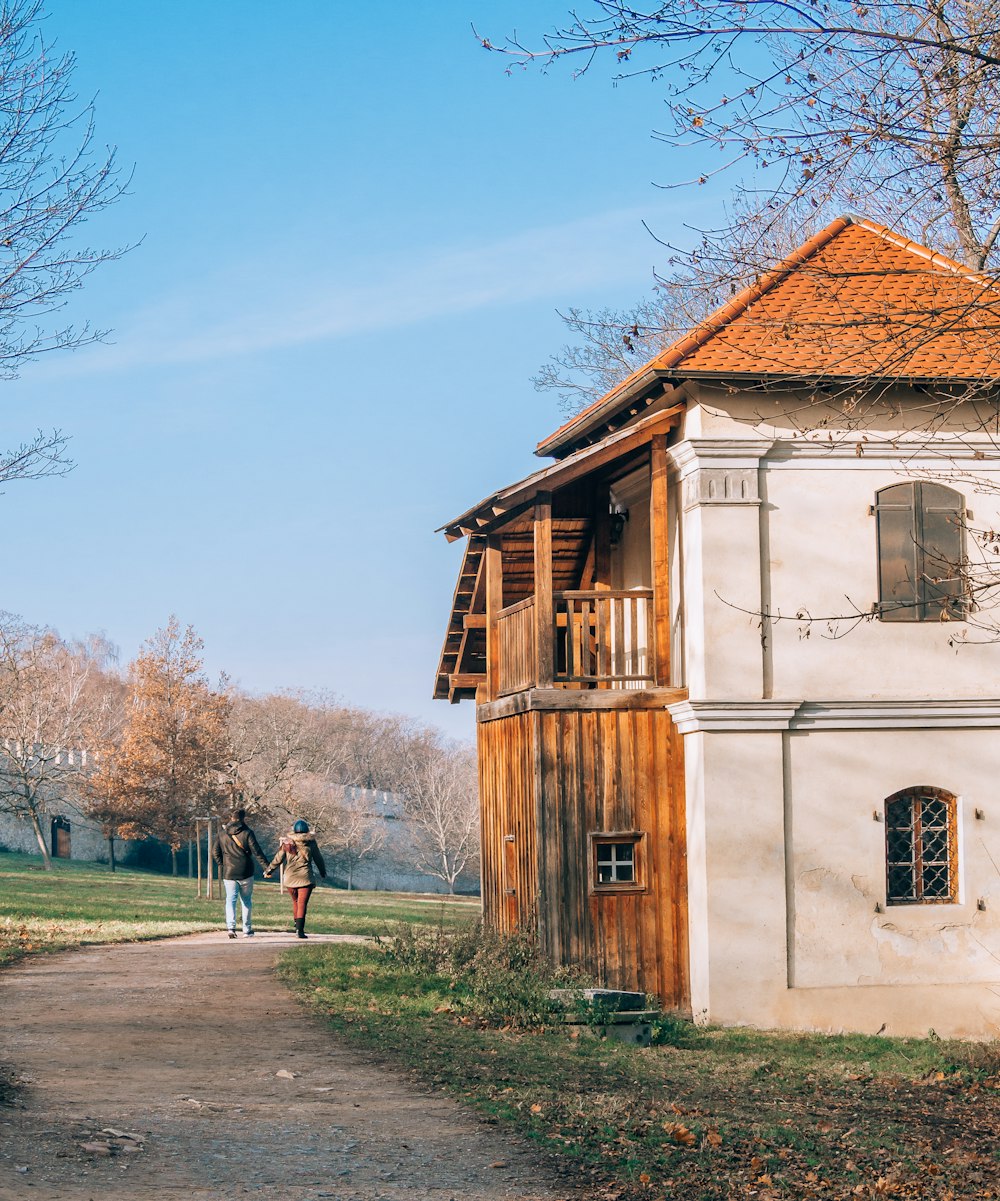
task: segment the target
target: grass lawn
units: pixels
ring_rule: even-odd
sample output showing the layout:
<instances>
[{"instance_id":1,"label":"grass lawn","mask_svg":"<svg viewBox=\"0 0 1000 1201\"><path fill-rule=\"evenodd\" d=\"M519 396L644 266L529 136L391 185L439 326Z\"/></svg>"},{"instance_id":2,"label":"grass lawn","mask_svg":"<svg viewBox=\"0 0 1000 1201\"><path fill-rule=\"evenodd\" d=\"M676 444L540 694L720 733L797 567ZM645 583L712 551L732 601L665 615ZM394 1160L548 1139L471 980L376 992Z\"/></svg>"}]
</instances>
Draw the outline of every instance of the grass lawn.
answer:
<instances>
[{"instance_id":1,"label":"grass lawn","mask_svg":"<svg viewBox=\"0 0 1000 1201\"><path fill-rule=\"evenodd\" d=\"M505 1124L552 1154L557 1167L585 1187L587 1197L685 1201L729 1201L733 1199L933 1198L950 1201L1000 1197L1000 1050L997 1046L859 1036L798 1035L686 1027L679 1043L642 1049L570 1035L562 1028L529 1032L485 1027L464 1008L461 982L404 968L368 945L313 946L283 958L281 974L342 1035L475 1107L488 1121Z\"/></svg>"},{"instance_id":2,"label":"grass lawn","mask_svg":"<svg viewBox=\"0 0 1000 1201\"><path fill-rule=\"evenodd\" d=\"M142 940L223 928L223 901L197 898L195 881L121 868L112 874L105 865L55 860L52 872L45 871L38 857L3 852L0 856L0 966L26 954L97 943ZM309 929L318 933L374 935L399 922L451 927L479 917L479 899L416 896L382 892L347 892L324 887L316 890L309 906ZM254 891L254 924L258 930L286 930L291 928L291 906L288 896L279 894L277 882L257 880Z\"/></svg>"}]
</instances>

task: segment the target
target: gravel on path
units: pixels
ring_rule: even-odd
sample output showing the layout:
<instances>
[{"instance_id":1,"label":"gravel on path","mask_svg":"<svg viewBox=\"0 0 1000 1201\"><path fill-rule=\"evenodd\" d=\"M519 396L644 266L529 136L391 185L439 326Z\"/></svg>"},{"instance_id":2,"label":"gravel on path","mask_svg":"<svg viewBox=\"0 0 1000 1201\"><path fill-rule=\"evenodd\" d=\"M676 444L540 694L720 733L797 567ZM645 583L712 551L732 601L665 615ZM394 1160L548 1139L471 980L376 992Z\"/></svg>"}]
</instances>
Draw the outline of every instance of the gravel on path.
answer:
<instances>
[{"instance_id":1,"label":"gravel on path","mask_svg":"<svg viewBox=\"0 0 1000 1201\"><path fill-rule=\"evenodd\" d=\"M272 972L277 955L295 940L285 935L264 933L230 942L223 934L87 949L34 959L0 974L0 1061L17 1081L13 1100L0 1105L0 1201L155 1201L186 1198L227 1201L264 1190L275 1201L563 1201L577 1194L554 1182L530 1149L513 1143L441 1094L423 1090L341 1042L301 1008Z\"/></svg>"}]
</instances>

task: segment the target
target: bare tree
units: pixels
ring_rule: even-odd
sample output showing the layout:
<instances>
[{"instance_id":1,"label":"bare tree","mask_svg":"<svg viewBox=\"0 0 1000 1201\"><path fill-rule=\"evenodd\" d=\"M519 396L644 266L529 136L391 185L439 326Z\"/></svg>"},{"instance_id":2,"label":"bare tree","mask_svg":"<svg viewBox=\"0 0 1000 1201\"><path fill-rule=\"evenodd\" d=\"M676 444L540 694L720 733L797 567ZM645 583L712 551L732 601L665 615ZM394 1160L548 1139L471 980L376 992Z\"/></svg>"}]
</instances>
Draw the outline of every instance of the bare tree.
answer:
<instances>
[{"instance_id":1,"label":"bare tree","mask_svg":"<svg viewBox=\"0 0 1000 1201\"><path fill-rule=\"evenodd\" d=\"M101 150L96 146L93 103L80 103L72 90L74 55L54 53L43 37L44 6L41 0L4 0L0 5L0 292L0 374L10 379L24 361L51 350L78 347L99 340L103 331L59 322L57 315L67 299L98 265L120 257L124 249L97 249L80 244L79 232L86 221L120 199L128 186L116 166L114 151Z\"/></svg>"},{"instance_id":2,"label":"bare tree","mask_svg":"<svg viewBox=\"0 0 1000 1201\"><path fill-rule=\"evenodd\" d=\"M292 793L303 774L314 769L321 754L322 740L319 715L303 693L287 692L255 697L231 689L227 733L228 747L223 777L230 791L242 793L247 807L263 810Z\"/></svg>"},{"instance_id":3,"label":"bare tree","mask_svg":"<svg viewBox=\"0 0 1000 1201\"><path fill-rule=\"evenodd\" d=\"M334 821L334 831L331 842L334 863L344 871L348 890L353 889L355 870L363 861L377 853L385 843L386 837L385 821L377 806L377 799L380 794L368 789L347 787L341 788L339 802Z\"/></svg>"},{"instance_id":4,"label":"bare tree","mask_svg":"<svg viewBox=\"0 0 1000 1201\"><path fill-rule=\"evenodd\" d=\"M86 245L80 236L85 223L124 196L129 181L117 169L115 151L97 146L92 103L80 102L71 88L75 64L73 54L56 53L43 36L45 13L42 0L1 0L0 5L0 378L15 378L24 363L52 350L77 348L100 340L106 331L65 321L61 314L70 296L99 265L119 258L128 247L104 249ZM0 456L0 482L59 474L73 466L64 454L66 439L58 430L50 434L41 433Z\"/></svg>"},{"instance_id":5,"label":"bare tree","mask_svg":"<svg viewBox=\"0 0 1000 1201\"><path fill-rule=\"evenodd\" d=\"M543 364L531 382L538 391L556 391L563 410L569 415L597 400L627 376L645 364L675 338L702 319L711 308L710 299L699 290L684 303L679 279L676 290L665 288L627 310L602 309L590 311L572 307L561 317L567 329L578 340L566 344Z\"/></svg>"},{"instance_id":6,"label":"bare tree","mask_svg":"<svg viewBox=\"0 0 1000 1201\"><path fill-rule=\"evenodd\" d=\"M84 736L87 748L88 767L79 781L78 805L84 816L98 825L107 844L110 871L117 871L116 841L133 816L130 803L120 790L115 773L104 770L104 759L113 764L126 726L128 695L128 687L120 672L110 670L110 665L117 662L117 648L108 647L101 670L90 674L86 687L90 702L87 708L87 723Z\"/></svg>"},{"instance_id":7,"label":"bare tree","mask_svg":"<svg viewBox=\"0 0 1000 1201\"><path fill-rule=\"evenodd\" d=\"M333 781L365 789L391 791L398 780L408 725L404 719L396 715L376 713L360 709L337 706L328 699L319 706L319 718L322 735L322 757L317 769Z\"/></svg>"},{"instance_id":8,"label":"bare tree","mask_svg":"<svg viewBox=\"0 0 1000 1201\"><path fill-rule=\"evenodd\" d=\"M480 844L477 767L474 748L463 744L446 744L434 730L412 731L406 743L402 765L400 788L404 810L415 831L413 849L414 861L420 869L444 881L453 894L458 876L478 864Z\"/></svg>"},{"instance_id":9,"label":"bare tree","mask_svg":"<svg viewBox=\"0 0 1000 1201\"><path fill-rule=\"evenodd\" d=\"M42 819L66 794L78 794L87 765L88 737L99 698L92 686L94 676L104 664L96 645L66 645L54 631L32 626L13 614L1 613L0 618L0 810L30 822L47 870L52 867Z\"/></svg>"},{"instance_id":10,"label":"bare tree","mask_svg":"<svg viewBox=\"0 0 1000 1201\"><path fill-rule=\"evenodd\" d=\"M579 385L582 402L603 387L625 340L669 343L692 289L704 295L706 311L726 297L726 289L750 283L837 211L855 210L948 253L975 271L989 271L1000 262L1000 4L1000 0L928 0L859 4L840 0L804 7L777 1L687 0L639 9L621 0L593 0L532 49L517 38L483 44L524 64L573 60L580 72L610 58L617 80L647 76L663 93L668 119L655 136L676 151L670 163L684 163L687 151L701 150L698 169L666 186L702 185L715 175L730 177L734 196L729 213L713 229L702 229L694 252L672 245L671 270L660 279L656 303L640 305L634 314L570 314L570 328L585 335L584 347L564 350L539 374L539 384L566 392L567 371ZM597 341L596 358L586 347Z\"/></svg>"},{"instance_id":11,"label":"bare tree","mask_svg":"<svg viewBox=\"0 0 1000 1201\"><path fill-rule=\"evenodd\" d=\"M0 485L15 480L46 478L66 474L74 466L65 454L68 438L58 430L39 432L10 451L0 452Z\"/></svg>"}]
</instances>

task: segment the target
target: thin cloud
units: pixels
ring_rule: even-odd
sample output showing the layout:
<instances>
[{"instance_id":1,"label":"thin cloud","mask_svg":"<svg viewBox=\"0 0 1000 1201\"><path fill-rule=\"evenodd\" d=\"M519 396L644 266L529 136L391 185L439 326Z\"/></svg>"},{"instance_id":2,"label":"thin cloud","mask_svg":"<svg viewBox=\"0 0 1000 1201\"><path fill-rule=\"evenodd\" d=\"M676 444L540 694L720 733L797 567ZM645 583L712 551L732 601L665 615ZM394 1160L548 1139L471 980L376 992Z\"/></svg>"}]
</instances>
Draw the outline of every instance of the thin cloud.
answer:
<instances>
[{"instance_id":1,"label":"thin cloud","mask_svg":"<svg viewBox=\"0 0 1000 1201\"><path fill-rule=\"evenodd\" d=\"M633 281L638 293L650 283L654 246L640 225L649 208L620 210L556 226L528 230L482 245L425 250L404 258L360 262L338 276L317 277L313 267L304 281L295 275L299 264L290 256L261 268L252 287L244 276L201 283L197 297L174 295L140 311L114 331L113 345L97 347L47 365L46 375L68 377L120 371L139 366L204 363L374 332L386 332L420 322L484 308L549 297L570 304L583 292Z\"/></svg>"}]
</instances>

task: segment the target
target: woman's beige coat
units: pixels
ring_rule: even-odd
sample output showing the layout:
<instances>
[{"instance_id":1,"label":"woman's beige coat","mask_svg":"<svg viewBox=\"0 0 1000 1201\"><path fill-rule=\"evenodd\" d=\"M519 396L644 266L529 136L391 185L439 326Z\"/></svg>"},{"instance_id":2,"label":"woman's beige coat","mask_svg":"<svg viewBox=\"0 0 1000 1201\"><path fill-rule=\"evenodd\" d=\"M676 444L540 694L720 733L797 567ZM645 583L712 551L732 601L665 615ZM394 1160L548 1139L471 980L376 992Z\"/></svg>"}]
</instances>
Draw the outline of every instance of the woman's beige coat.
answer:
<instances>
[{"instance_id":1,"label":"woman's beige coat","mask_svg":"<svg viewBox=\"0 0 1000 1201\"><path fill-rule=\"evenodd\" d=\"M266 870L271 871L284 864L284 873L283 880L285 887L305 887L315 884L313 869L314 864L322 878L326 877L325 863L312 834L300 834L290 833L282 837L279 849Z\"/></svg>"}]
</instances>

